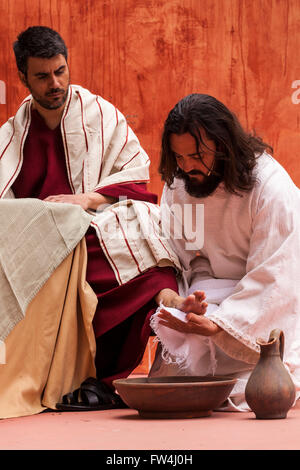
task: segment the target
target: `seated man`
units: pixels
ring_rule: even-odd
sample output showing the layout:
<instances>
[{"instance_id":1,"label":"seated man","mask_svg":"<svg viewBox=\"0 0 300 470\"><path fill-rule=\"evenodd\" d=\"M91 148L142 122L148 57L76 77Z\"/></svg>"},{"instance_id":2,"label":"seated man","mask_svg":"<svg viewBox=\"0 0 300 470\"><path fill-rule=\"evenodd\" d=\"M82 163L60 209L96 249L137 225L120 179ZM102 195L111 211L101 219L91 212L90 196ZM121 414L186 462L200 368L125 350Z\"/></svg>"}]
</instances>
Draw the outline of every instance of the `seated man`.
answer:
<instances>
[{"instance_id":1,"label":"seated man","mask_svg":"<svg viewBox=\"0 0 300 470\"><path fill-rule=\"evenodd\" d=\"M20 106L15 116L2 126L0 132L0 198L23 199L31 198L41 200L48 204L77 205L91 214L91 222L85 236L87 251L86 280L96 294L98 301L93 320L93 327L96 340L95 376L84 382L84 390L70 390L59 405L60 409L102 409L124 406L111 385L114 379L128 376L141 359L151 331L149 320L157 305L162 299L166 305L178 305L184 300L178 295L175 271L179 266L176 256L159 235L152 237L142 236L147 221L159 230L159 209L156 204L156 196L147 190L149 159L119 110L102 98L77 85L70 85L66 46L59 34L48 27L37 26L29 28L18 36L14 49L20 79L31 93ZM1 368L0 377L9 369L9 362ZM69 219L64 215L66 225Z\"/></svg>"},{"instance_id":2,"label":"seated man","mask_svg":"<svg viewBox=\"0 0 300 470\"><path fill-rule=\"evenodd\" d=\"M150 375L190 375L230 374L239 377L226 409L249 410L244 400L244 389L250 374L259 356L258 336L268 341L270 332L276 328L282 330L285 336L284 362L295 384L298 398L300 394L300 299L298 286L300 275L299 255L300 249L299 210L300 192L284 169L268 152L272 149L259 138L244 131L235 115L220 102L211 96L200 94L192 94L182 99L170 112L164 126L160 171L165 184L161 205L164 230L184 269L180 285L180 295L187 296L186 305L198 298L203 301L203 290L206 296L206 310L190 313L186 317L175 310L175 318L166 308L156 313L150 322L162 343ZM187 231L187 220L191 222Z\"/></svg>"}]
</instances>

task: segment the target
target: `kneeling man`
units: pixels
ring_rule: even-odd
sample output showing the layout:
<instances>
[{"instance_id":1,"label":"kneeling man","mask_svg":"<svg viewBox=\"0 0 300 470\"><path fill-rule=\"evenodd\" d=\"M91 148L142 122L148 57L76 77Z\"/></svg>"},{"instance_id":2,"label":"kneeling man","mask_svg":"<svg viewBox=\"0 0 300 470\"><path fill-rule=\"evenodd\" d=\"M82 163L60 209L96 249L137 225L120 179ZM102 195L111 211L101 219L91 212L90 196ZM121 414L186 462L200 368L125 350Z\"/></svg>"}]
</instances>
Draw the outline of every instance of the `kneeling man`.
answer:
<instances>
[{"instance_id":1,"label":"kneeling man","mask_svg":"<svg viewBox=\"0 0 300 470\"><path fill-rule=\"evenodd\" d=\"M163 309L152 318L152 325L161 342L162 356L158 353L150 375L191 375L230 374L239 378L229 400L229 409L248 410L244 397L245 386L259 355L258 337L268 340L270 332L277 327L285 334L284 363L292 377L299 397L300 392L300 302L298 286L300 275L300 266L297 258L300 251L299 211L300 203L300 192L282 166L270 154L273 149L259 138L246 132L236 117L227 107L212 96L201 94L192 94L181 100L170 112L164 126L160 172L165 183L161 204L164 230L180 260L183 270L180 289L182 296L188 295L187 301L203 300L203 291L206 296L206 311L201 307L198 312L185 315Z\"/></svg>"}]
</instances>

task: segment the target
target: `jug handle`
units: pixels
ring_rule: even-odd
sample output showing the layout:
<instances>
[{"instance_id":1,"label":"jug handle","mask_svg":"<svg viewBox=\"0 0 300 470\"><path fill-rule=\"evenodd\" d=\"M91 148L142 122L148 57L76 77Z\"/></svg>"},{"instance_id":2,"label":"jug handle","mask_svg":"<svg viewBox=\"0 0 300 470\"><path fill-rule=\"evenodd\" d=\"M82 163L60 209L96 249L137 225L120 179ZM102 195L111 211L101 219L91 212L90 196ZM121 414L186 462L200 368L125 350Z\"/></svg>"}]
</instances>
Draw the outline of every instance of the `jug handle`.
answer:
<instances>
[{"instance_id":1,"label":"jug handle","mask_svg":"<svg viewBox=\"0 0 300 470\"><path fill-rule=\"evenodd\" d=\"M275 340L279 340L280 344L279 345L279 349L281 360L283 360L284 348L284 334L282 330L278 329L275 329L271 331L269 338L269 342L273 342Z\"/></svg>"}]
</instances>

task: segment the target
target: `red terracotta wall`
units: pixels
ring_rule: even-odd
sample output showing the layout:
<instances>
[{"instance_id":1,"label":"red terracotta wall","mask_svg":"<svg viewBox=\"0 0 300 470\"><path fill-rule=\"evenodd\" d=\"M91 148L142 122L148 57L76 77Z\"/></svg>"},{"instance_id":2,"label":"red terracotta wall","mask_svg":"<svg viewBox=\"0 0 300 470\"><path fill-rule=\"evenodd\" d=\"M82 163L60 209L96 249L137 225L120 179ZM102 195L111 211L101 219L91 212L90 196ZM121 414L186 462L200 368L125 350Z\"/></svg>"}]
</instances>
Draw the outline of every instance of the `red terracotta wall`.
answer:
<instances>
[{"instance_id":1,"label":"red terracotta wall","mask_svg":"<svg viewBox=\"0 0 300 470\"><path fill-rule=\"evenodd\" d=\"M181 97L192 92L200 92L214 95L237 113L243 123L249 130L253 129L274 147L276 157L290 173L296 184L300 186L300 165L298 161L300 144L300 40L300 0L48 0L0 0L0 38L1 50L0 73L0 124L16 111L18 105L27 93L18 80L11 46L18 33L31 25L41 24L52 27L61 33L69 48L72 82L83 86L111 101L124 113L152 160L150 189L160 193L162 186L157 170L162 126L168 112Z\"/></svg>"}]
</instances>

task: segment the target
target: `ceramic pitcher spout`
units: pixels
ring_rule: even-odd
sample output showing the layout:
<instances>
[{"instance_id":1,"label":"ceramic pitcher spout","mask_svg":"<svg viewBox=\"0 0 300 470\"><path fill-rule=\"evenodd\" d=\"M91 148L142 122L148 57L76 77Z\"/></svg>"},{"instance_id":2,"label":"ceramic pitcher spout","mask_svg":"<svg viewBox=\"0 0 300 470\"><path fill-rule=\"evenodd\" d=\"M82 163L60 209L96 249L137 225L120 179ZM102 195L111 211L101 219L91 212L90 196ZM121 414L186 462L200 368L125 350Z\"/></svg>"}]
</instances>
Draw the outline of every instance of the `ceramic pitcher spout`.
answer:
<instances>
[{"instance_id":1,"label":"ceramic pitcher spout","mask_svg":"<svg viewBox=\"0 0 300 470\"><path fill-rule=\"evenodd\" d=\"M284 335L282 330L278 329L273 329L269 335L269 339L266 343L263 339L259 338L256 341L259 346L260 346L261 350L261 355L277 354L280 356L281 360L283 360L284 350Z\"/></svg>"}]
</instances>

